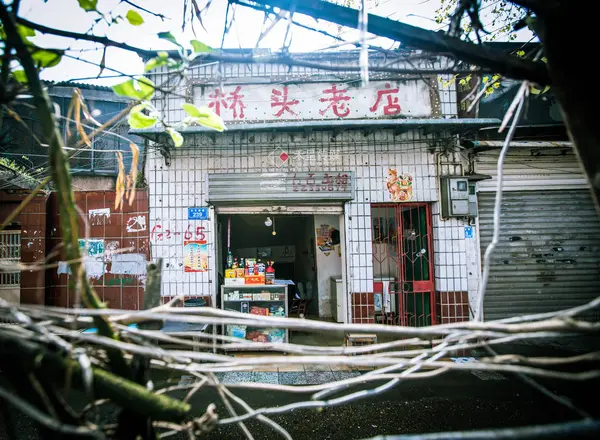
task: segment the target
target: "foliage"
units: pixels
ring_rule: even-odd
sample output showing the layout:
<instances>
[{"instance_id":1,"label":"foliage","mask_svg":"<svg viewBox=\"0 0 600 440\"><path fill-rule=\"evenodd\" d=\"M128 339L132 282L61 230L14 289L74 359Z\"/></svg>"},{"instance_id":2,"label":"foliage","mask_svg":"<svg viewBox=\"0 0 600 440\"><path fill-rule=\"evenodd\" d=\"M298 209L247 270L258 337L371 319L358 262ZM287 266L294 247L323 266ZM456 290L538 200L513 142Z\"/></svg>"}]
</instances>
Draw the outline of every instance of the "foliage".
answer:
<instances>
[{"instance_id":1,"label":"foliage","mask_svg":"<svg viewBox=\"0 0 600 440\"><path fill-rule=\"evenodd\" d=\"M477 31L482 31L481 39L488 42L495 41L499 39L506 39L513 42L517 37L514 25L529 16L527 9L507 1L489 0L482 0L479 2L479 12L477 20L483 22L486 26L482 29L477 29L478 24L474 25L472 21L463 23L460 27L464 37L468 39L473 40ZM460 0L440 0L440 6L435 13L435 21L439 24L446 23L454 18Z\"/></svg>"},{"instance_id":2,"label":"foliage","mask_svg":"<svg viewBox=\"0 0 600 440\"><path fill-rule=\"evenodd\" d=\"M137 11L133 10L129 10L126 15L126 17L130 24L134 26L138 26L143 25L144 21L142 17Z\"/></svg>"},{"instance_id":3,"label":"foliage","mask_svg":"<svg viewBox=\"0 0 600 440\"><path fill-rule=\"evenodd\" d=\"M23 166L18 164L15 160L11 160L5 157L0 157L0 166L9 169L17 174L19 179L28 187L34 187L38 185L40 181L31 175L29 171ZM24 160L28 160L26 156L22 156Z\"/></svg>"}]
</instances>

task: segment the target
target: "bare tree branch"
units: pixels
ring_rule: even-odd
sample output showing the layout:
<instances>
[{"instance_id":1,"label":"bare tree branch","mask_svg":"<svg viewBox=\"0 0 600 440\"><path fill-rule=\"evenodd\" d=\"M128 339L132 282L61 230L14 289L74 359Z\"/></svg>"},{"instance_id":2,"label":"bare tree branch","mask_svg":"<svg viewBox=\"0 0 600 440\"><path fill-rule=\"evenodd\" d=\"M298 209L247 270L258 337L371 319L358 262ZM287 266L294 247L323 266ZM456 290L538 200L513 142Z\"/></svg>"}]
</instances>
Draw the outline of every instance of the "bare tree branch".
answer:
<instances>
[{"instance_id":1,"label":"bare tree branch","mask_svg":"<svg viewBox=\"0 0 600 440\"><path fill-rule=\"evenodd\" d=\"M466 62L475 64L492 70L500 74L517 79L525 79L542 84L552 84L551 79L544 64L521 59L497 50L492 49L484 45L475 45L447 35L443 33L430 31L375 15L369 14L368 21L368 32L400 42L407 46L435 52L450 52ZM345 7L321 0L300 1L292 0L252 0L257 4L268 5L287 10L294 8L296 12L342 25L353 28L358 26L358 11L352 8Z\"/></svg>"},{"instance_id":2,"label":"bare tree branch","mask_svg":"<svg viewBox=\"0 0 600 440\"><path fill-rule=\"evenodd\" d=\"M93 42L107 46L115 47L136 53L141 56L146 57L153 57L157 55L157 51L148 50L132 46L125 43L116 42L106 37L63 30L50 27L37 23L32 22L22 17L16 17L16 21L20 24L40 32L77 40L81 40Z\"/></svg>"},{"instance_id":3,"label":"bare tree branch","mask_svg":"<svg viewBox=\"0 0 600 440\"><path fill-rule=\"evenodd\" d=\"M143 7L136 4L129 0L120 0L124 3L128 4L133 7L140 10L157 17L161 19L163 21L167 18L166 16L160 13L156 13Z\"/></svg>"}]
</instances>

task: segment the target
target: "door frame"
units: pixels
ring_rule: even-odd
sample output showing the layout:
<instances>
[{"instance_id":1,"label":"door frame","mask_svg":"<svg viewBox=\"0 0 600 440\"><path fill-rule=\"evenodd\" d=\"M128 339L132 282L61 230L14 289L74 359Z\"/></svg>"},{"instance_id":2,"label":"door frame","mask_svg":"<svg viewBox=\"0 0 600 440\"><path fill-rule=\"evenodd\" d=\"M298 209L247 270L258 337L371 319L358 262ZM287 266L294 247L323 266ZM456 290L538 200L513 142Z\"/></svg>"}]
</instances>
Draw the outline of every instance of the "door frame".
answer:
<instances>
[{"instance_id":1,"label":"door frame","mask_svg":"<svg viewBox=\"0 0 600 440\"><path fill-rule=\"evenodd\" d=\"M428 265L430 281L412 281L413 285L412 293L429 293L431 320L432 325L437 324L437 314L434 265L434 257L435 251L433 245L432 208L432 203L428 202L407 202L405 203L371 203L371 213L374 208L393 209L396 222L397 241L398 265L397 269L400 279L398 283L400 288L396 294L404 294L410 292L405 292L403 287L406 269L403 260L400 256L404 255L403 243L404 233L402 213L403 208L425 208L426 231L428 250L430 254L428 260ZM399 316L403 316L403 301L398 301L400 310L398 312Z\"/></svg>"}]
</instances>

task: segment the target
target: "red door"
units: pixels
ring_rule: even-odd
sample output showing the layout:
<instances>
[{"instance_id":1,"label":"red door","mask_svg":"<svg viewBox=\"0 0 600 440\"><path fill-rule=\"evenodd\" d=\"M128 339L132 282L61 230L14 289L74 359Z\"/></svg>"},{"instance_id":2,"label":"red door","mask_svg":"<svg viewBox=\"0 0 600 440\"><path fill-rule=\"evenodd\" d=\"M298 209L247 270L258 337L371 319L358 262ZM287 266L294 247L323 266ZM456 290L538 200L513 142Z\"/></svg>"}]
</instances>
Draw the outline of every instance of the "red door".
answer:
<instances>
[{"instance_id":1,"label":"red door","mask_svg":"<svg viewBox=\"0 0 600 440\"><path fill-rule=\"evenodd\" d=\"M415 327L435 324L435 291L434 287L431 215L430 205L426 203L405 203L401 204L373 204L371 209L372 224L373 257L376 322L382 322Z\"/></svg>"}]
</instances>

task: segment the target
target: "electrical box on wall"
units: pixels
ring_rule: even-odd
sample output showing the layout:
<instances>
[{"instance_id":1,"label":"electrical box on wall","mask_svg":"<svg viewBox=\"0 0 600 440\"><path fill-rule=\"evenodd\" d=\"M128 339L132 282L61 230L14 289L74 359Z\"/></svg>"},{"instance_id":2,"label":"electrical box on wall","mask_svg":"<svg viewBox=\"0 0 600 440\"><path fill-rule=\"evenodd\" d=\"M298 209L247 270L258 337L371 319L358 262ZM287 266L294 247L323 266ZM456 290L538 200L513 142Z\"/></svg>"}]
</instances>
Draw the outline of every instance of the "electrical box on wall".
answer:
<instances>
[{"instance_id":1,"label":"electrical box on wall","mask_svg":"<svg viewBox=\"0 0 600 440\"><path fill-rule=\"evenodd\" d=\"M470 181L469 186L469 216L472 217L477 217L478 213L477 199L476 188L476 184Z\"/></svg>"},{"instance_id":2,"label":"electrical box on wall","mask_svg":"<svg viewBox=\"0 0 600 440\"><path fill-rule=\"evenodd\" d=\"M441 203L442 217L466 217L472 215L470 210L471 198L469 188L469 182L468 178L459 176L448 176L440 178L441 192Z\"/></svg>"}]
</instances>

